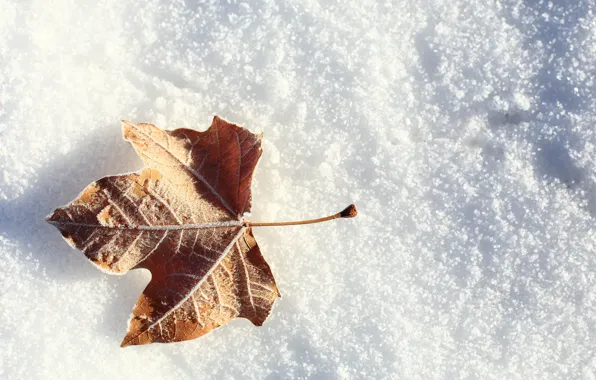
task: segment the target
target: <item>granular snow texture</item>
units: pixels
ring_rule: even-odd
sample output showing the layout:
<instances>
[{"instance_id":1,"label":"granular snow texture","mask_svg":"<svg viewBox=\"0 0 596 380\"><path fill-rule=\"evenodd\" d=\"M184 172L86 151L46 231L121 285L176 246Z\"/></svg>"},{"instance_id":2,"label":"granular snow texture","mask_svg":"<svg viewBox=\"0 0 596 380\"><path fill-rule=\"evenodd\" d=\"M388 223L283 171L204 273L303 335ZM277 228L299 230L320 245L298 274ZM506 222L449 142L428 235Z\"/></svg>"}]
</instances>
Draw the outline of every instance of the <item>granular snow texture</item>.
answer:
<instances>
[{"instance_id":1,"label":"granular snow texture","mask_svg":"<svg viewBox=\"0 0 596 380\"><path fill-rule=\"evenodd\" d=\"M170 379L225 378L271 379L294 378L347 379L596 379L596 134L595 130L596 4L588 0L476 0L298 1L96 0L0 0L0 379ZM120 349L130 311L148 280L148 274L137 270L122 276L109 276L93 267L80 252L72 250L43 217L75 197L88 183L103 176L138 170L142 162L121 138L119 119L150 122L161 127L207 129L214 114L264 134L264 154L254 180L252 221L292 220L328 215L356 201L360 216L318 225L256 229L255 234L283 293L263 327L254 327L246 320L236 320L195 341Z\"/></svg>"}]
</instances>

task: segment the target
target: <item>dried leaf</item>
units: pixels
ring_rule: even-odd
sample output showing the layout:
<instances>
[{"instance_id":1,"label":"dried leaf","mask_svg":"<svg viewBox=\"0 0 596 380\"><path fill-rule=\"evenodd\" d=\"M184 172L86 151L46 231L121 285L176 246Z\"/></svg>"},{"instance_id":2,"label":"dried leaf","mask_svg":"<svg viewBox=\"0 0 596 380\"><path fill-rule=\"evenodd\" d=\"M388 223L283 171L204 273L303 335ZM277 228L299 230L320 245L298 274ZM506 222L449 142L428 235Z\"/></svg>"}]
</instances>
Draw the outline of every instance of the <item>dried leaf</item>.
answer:
<instances>
[{"instance_id":1,"label":"dried leaf","mask_svg":"<svg viewBox=\"0 0 596 380\"><path fill-rule=\"evenodd\" d=\"M273 303L280 296L271 270L262 256L249 225L242 220L242 215L251 209L251 184L253 172L262 152L260 137L242 128L215 117L211 127L205 132L183 129L165 131L150 124L123 123L124 138L130 141L147 166L140 172L103 178L91 184L71 203L54 211L46 220L57 227L71 245L83 251L93 263L106 272L122 274L132 269L144 268L152 272L151 280L136 303L122 346L189 340L200 336L236 317L248 318L254 325L261 325L270 313Z\"/></svg>"}]
</instances>

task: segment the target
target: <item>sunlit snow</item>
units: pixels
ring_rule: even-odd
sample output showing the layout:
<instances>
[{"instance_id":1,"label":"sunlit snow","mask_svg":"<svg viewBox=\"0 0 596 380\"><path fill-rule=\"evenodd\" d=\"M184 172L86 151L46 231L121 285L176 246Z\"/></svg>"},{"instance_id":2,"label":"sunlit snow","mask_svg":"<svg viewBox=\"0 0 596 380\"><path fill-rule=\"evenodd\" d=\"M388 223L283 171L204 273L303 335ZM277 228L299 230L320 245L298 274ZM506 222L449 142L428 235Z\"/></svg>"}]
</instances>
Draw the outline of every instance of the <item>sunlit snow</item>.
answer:
<instances>
[{"instance_id":1,"label":"sunlit snow","mask_svg":"<svg viewBox=\"0 0 596 380\"><path fill-rule=\"evenodd\" d=\"M596 105L596 3L588 0L448 0L254 1L140 0L136 1L0 0L0 379L190 379L215 378L281 379L290 378L349 379L596 379ZM282 293L263 327L238 319L199 339L185 343L119 348L133 306L149 277L143 271L112 277L94 268L80 252L73 250L43 218L53 209L70 201L89 183L104 176L137 170L143 166L131 146L121 139L120 119L153 123L161 127L207 129L214 114L263 134L263 156L255 176L252 221L294 220L329 215L355 201L361 214L357 218L316 225L254 229Z\"/></svg>"}]
</instances>

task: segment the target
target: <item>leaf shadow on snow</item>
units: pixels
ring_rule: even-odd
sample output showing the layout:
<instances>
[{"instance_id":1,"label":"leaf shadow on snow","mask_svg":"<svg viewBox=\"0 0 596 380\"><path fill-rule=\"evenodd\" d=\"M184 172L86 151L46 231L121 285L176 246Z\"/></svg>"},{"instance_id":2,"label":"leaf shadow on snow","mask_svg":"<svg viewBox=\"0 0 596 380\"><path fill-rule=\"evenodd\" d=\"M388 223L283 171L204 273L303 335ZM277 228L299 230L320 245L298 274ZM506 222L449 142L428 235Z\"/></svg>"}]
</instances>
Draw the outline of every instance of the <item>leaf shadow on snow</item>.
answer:
<instances>
[{"instance_id":1,"label":"leaf shadow on snow","mask_svg":"<svg viewBox=\"0 0 596 380\"><path fill-rule=\"evenodd\" d=\"M132 148L121 137L120 126L110 125L102 128L97 128L89 132L83 140L74 145L74 149L65 154L57 154L42 167L35 171L38 175L34 184L19 197L13 200L0 202L0 234L18 243L21 253L29 253L34 260L31 264L39 263L40 270L44 271L50 278L66 282L71 282L102 275L85 257L83 253L70 247L55 228L46 222L45 218L52 210L71 201L91 182L107 175L130 171L140 166L133 164L138 161Z\"/></svg>"},{"instance_id":2,"label":"leaf shadow on snow","mask_svg":"<svg viewBox=\"0 0 596 380\"><path fill-rule=\"evenodd\" d=\"M119 296L109 300L99 328L108 339L114 339L116 345L126 330L126 323L136 299L144 286L143 273L128 274L127 278L105 274L93 266L82 252L73 249L65 242L57 229L45 221L45 217L54 209L71 201L90 183L104 176L133 171L140 167L140 160L128 142L122 139L120 126L115 123L91 130L70 152L62 155L57 154L42 167L37 170L38 176L35 183L21 196L15 200L0 202L0 233L17 244L23 266L28 267L30 272L45 274L49 280L74 285L81 281L97 281L102 277L106 276L111 289Z\"/></svg>"}]
</instances>

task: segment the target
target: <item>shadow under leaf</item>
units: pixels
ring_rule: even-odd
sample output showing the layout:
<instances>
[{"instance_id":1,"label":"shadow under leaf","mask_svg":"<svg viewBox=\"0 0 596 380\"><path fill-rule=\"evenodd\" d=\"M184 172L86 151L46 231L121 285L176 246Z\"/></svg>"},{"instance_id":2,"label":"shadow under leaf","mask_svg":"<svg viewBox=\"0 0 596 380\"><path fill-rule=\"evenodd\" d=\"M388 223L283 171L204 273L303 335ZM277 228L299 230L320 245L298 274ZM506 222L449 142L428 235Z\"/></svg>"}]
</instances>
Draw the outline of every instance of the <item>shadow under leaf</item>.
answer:
<instances>
[{"instance_id":1,"label":"shadow under leaf","mask_svg":"<svg viewBox=\"0 0 596 380\"><path fill-rule=\"evenodd\" d=\"M106 175L121 172L132 171L140 167L140 161L131 147L122 139L119 125L110 125L90 131L86 138L71 151L64 155L57 155L44 166L36 171L38 175L35 181L24 194L14 200L0 201L0 235L16 243L22 257L29 255L34 260L23 260L23 266L37 265L39 269L31 268L33 272L41 270L50 278L61 281L70 282L103 275L90 264L84 254L71 248L64 242L60 233L52 226L45 221L45 217L54 209L71 201L90 183Z\"/></svg>"}]
</instances>

